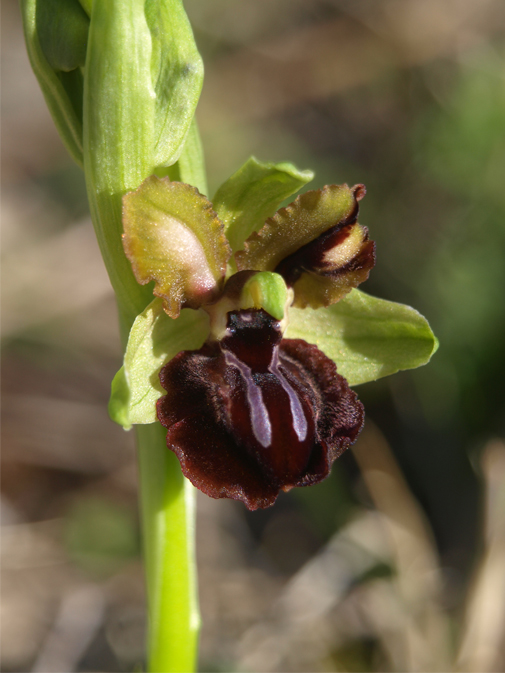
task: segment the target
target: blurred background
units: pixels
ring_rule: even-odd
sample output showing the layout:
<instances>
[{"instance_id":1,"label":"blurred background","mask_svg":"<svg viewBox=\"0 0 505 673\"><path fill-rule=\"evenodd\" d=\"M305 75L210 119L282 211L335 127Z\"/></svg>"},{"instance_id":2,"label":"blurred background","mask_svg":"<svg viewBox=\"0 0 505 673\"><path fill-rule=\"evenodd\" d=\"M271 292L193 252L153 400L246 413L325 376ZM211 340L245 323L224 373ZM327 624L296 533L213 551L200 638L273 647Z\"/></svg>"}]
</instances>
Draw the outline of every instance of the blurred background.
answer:
<instances>
[{"instance_id":1,"label":"blurred background","mask_svg":"<svg viewBox=\"0 0 505 673\"><path fill-rule=\"evenodd\" d=\"M206 155L211 193L252 154L264 161L289 161L317 172L313 185L363 182L368 186L360 217L377 243L377 265L364 289L371 294L413 305L428 318L442 345L431 363L421 370L402 373L356 389L367 409L367 425L358 443L335 464L331 477L318 486L284 493L273 508L251 514L239 503L198 497L198 552L202 614L201 671L505 671L505 4L499 0L187 0L186 4L206 66L206 80L198 114ZM2 633L2 671L142 671L145 618L133 437L108 420L106 408L111 380L121 361L114 301L95 241L87 208L83 176L67 156L52 123L25 54L17 1L3 0L3 216Z\"/></svg>"}]
</instances>

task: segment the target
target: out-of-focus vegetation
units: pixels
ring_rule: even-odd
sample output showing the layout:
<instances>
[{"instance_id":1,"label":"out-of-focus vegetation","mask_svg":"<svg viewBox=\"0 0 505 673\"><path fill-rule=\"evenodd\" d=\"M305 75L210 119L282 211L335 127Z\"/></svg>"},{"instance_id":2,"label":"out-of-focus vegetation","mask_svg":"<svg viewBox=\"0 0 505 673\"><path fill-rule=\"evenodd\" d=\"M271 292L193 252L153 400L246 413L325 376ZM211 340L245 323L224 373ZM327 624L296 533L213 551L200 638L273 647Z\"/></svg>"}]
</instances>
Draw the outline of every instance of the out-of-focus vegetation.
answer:
<instances>
[{"instance_id":1,"label":"out-of-focus vegetation","mask_svg":"<svg viewBox=\"0 0 505 673\"><path fill-rule=\"evenodd\" d=\"M496 671L505 670L505 348L505 7L500 0L273 0L187 0L187 6L206 65L206 81L198 112L212 191L251 154L268 161L289 160L316 171L315 184L364 182L368 190L359 218L377 242L378 263L364 289L385 298L412 304L429 319L442 345L429 366L357 388L370 419L359 443L338 461L330 479L315 488L293 490L268 511L248 513L237 503L199 498L198 548L203 619L201 671ZM3 671L127 671L142 663L145 614L136 504L136 469L132 438L107 420L106 407L110 381L121 360L115 309L87 213L83 177L68 159L51 122L25 56L17 2L3 2L3 392L2 667Z\"/></svg>"}]
</instances>

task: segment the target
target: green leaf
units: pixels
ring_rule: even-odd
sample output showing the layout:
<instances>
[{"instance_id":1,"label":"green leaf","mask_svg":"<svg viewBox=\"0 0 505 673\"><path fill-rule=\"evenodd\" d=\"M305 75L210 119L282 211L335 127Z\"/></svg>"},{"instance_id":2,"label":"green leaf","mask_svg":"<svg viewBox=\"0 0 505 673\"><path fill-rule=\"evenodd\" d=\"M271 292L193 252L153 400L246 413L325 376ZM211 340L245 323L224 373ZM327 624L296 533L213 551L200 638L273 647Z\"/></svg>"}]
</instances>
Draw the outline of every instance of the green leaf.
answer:
<instances>
[{"instance_id":1,"label":"green leaf","mask_svg":"<svg viewBox=\"0 0 505 673\"><path fill-rule=\"evenodd\" d=\"M38 81L54 122L69 153L80 167L83 163L83 127L79 112L76 111L75 98L72 92L67 91L66 85L50 65L41 47L37 31L37 0L22 0L22 7L23 24L28 55L35 75Z\"/></svg>"},{"instance_id":2,"label":"green leaf","mask_svg":"<svg viewBox=\"0 0 505 673\"><path fill-rule=\"evenodd\" d=\"M314 177L312 170L300 171L288 163L261 163L252 156L241 168L219 187L213 200L214 208L225 225L225 231L233 251L240 250L251 233L262 227L266 219L275 213L282 202L300 189Z\"/></svg>"},{"instance_id":3,"label":"green leaf","mask_svg":"<svg viewBox=\"0 0 505 673\"><path fill-rule=\"evenodd\" d=\"M182 305L195 309L206 303L212 302L217 296L223 282L230 250L223 232L223 226L212 208L212 204L192 186L152 176L143 182L136 191L126 194L123 199L123 245L138 282L142 284L155 280L154 294L164 298L164 308L171 317L177 318Z\"/></svg>"},{"instance_id":4,"label":"green leaf","mask_svg":"<svg viewBox=\"0 0 505 673\"><path fill-rule=\"evenodd\" d=\"M89 26L89 18L77 0L38 0L36 10L36 20L37 30L40 46L50 66L56 71L68 72L85 65L87 41Z\"/></svg>"},{"instance_id":5,"label":"green leaf","mask_svg":"<svg viewBox=\"0 0 505 673\"><path fill-rule=\"evenodd\" d=\"M146 0L145 13L152 40L151 70L156 100L155 104L154 131L154 161L156 166L168 166L174 163L180 155L194 115L203 83L203 63L194 41L192 30L182 4L181 0Z\"/></svg>"},{"instance_id":6,"label":"green leaf","mask_svg":"<svg viewBox=\"0 0 505 673\"><path fill-rule=\"evenodd\" d=\"M415 310L408 306L376 298L355 289L340 302L327 308L313 309L290 309L288 328L285 337L290 338L300 338L316 345L336 363L339 373L347 379L350 385L356 385L380 378L406 369L415 368L427 363L438 347L438 342L425 318Z\"/></svg>"},{"instance_id":7,"label":"green leaf","mask_svg":"<svg viewBox=\"0 0 505 673\"><path fill-rule=\"evenodd\" d=\"M83 138L85 174L92 218L98 241L110 279L118 300L121 321L128 329L136 317L152 299L152 289L138 285L122 247L122 195L140 186L142 181L154 172L154 112L155 102L151 76L151 36L146 20L143 0L96 0L92 7L85 72Z\"/></svg>"},{"instance_id":8,"label":"green leaf","mask_svg":"<svg viewBox=\"0 0 505 673\"><path fill-rule=\"evenodd\" d=\"M187 136L183 149L179 158L176 163L168 167L163 166L159 167L155 170L155 175L160 178L164 177L168 177L173 181L182 182L197 187L200 193L204 195L208 193L204 164L203 150L197 124L196 119L194 118Z\"/></svg>"},{"instance_id":9,"label":"green leaf","mask_svg":"<svg viewBox=\"0 0 505 673\"><path fill-rule=\"evenodd\" d=\"M195 350L201 348L208 335L209 327L208 315L204 311L183 310L177 320L169 318L163 310L162 299L155 299L136 319L130 332L123 365L114 378L112 385L109 412L112 419L128 430L132 424L143 424L156 422L156 402L164 393L158 378L159 371L168 361L183 350Z\"/></svg>"}]
</instances>

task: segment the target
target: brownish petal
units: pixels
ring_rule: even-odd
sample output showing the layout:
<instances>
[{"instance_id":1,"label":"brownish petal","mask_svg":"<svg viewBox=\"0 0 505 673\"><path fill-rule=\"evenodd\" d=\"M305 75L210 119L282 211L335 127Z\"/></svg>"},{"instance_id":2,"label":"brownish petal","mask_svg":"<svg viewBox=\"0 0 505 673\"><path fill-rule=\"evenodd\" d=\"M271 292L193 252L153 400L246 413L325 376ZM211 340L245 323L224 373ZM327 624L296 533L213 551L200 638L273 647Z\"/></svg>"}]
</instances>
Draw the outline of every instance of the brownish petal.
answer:
<instances>
[{"instance_id":1,"label":"brownish petal","mask_svg":"<svg viewBox=\"0 0 505 673\"><path fill-rule=\"evenodd\" d=\"M215 300L222 290L227 264L231 251L224 234L224 226L215 213L210 202L195 187L179 182L172 182L167 178L160 179L153 175L148 178L134 191L130 192L123 197L123 246L137 281L142 284L155 281L154 294L162 298L165 311L173 318L178 318L182 307L197 308Z\"/></svg>"},{"instance_id":2,"label":"brownish petal","mask_svg":"<svg viewBox=\"0 0 505 673\"><path fill-rule=\"evenodd\" d=\"M363 185L357 185L351 188L345 185L330 185L318 190L310 190L297 197L292 203L278 211L273 217L269 218L258 232L251 235L245 243L244 250L235 254L238 271L248 269L274 271L283 260L295 253L301 248L314 241L337 225L349 222L357 213L357 201L363 197L365 192Z\"/></svg>"},{"instance_id":3,"label":"brownish petal","mask_svg":"<svg viewBox=\"0 0 505 673\"><path fill-rule=\"evenodd\" d=\"M279 274L294 291L294 306L299 308L328 306L342 299L350 290L366 280L375 263L375 244L369 240L367 228L358 223L359 203L366 193L364 185L359 184L350 188L346 185L336 186L326 186L323 190L307 192L267 221L262 229L247 240L244 251L238 252L235 257L239 269L267 269Z\"/></svg>"}]
</instances>

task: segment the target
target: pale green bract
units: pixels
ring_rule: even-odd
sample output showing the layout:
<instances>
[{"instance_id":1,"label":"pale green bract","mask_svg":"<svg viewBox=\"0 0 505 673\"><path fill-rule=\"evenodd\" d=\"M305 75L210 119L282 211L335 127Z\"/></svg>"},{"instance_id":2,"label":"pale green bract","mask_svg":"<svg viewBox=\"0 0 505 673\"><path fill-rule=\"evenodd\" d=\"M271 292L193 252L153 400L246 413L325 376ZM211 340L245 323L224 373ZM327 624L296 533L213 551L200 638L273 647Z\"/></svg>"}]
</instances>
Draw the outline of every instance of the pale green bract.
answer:
<instances>
[{"instance_id":1,"label":"pale green bract","mask_svg":"<svg viewBox=\"0 0 505 673\"><path fill-rule=\"evenodd\" d=\"M289 326L284 337L303 339L318 346L337 366L338 371L352 386L375 380L402 370L418 367L427 363L438 347L438 343L425 318L409 306L376 298L355 289L344 299L331 307L319 309L289 309ZM206 312L184 309L178 319L173 320L163 312L161 299L155 299L135 321L129 339L123 366L113 381L109 411L112 418L127 429L133 425L156 422L156 401L164 392L159 382L158 374L163 365L182 350L196 350L202 346L208 334L208 323Z\"/></svg>"},{"instance_id":2,"label":"pale green bract","mask_svg":"<svg viewBox=\"0 0 505 673\"><path fill-rule=\"evenodd\" d=\"M172 165L180 156L191 125L203 82L203 63L194 41L192 31L181 0L136 0L128 3L121 0L94 3L75 0L23 0L22 5L25 35L30 61L56 125L71 155L79 165L83 165L83 114L84 80L80 68L95 70L100 82L99 88L87 86L95 94L101 89L99 100L101 110L105 109L103 94L112 111L97 129L104 136L112 135L114 115L120 115L122 123L121 145L132 152L140 137L153 171L155 167ZM93 63L94 46L99 43L99 62L106 61L106 68L102 70ZM142 125L142 133L138 132L138 125ZM87 60L87 50L92 53Z\"/></svg>"}]
</instances>

